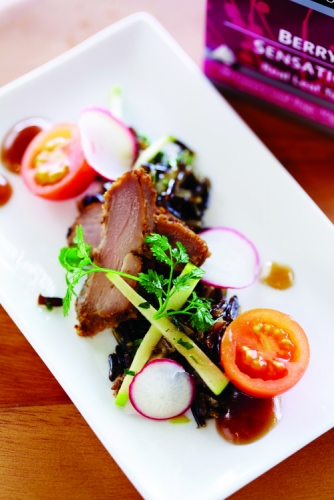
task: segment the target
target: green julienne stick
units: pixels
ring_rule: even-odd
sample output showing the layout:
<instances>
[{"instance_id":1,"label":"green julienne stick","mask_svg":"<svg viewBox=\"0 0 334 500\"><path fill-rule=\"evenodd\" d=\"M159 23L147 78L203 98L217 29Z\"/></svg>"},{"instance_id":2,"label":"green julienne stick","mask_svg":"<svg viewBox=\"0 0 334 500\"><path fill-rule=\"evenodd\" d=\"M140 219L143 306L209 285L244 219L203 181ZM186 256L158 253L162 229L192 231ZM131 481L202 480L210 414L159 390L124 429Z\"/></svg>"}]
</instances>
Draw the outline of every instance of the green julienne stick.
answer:
<instances>
[{"instance_id":1,"label":"green julienne stick","mask_svg":"<svg viewBox=\"0 0 334 500\"><path fill-rule=\"evenodd\" d=\"M161 339L162 335L159 329L152 325L147 332L137 350L130 367L129 371L136 373L141 370L148 361L151 355L153 350ZM189 281L189 286L184 290L180 290L173 295L169 301L168 307L174 310L180 310L191 294L199 280L200 279ZM126 374L115 400L115 403L120 406L125 406L128 399L129 386L134 376ZM188 261L181 274L184 275L191 272L191 270L196 267ZM142 312L142 308L138 309Z\"/></svg>"},{"instance_id":2,"label":"green julienne stick","mask_svg":"<svg viewBox=\"0 0 334 500\"><path fill-rule=\"evenodd\" d=\"M176 349L182 355L183 355L214 394L219 395L227 385L229 381L225 375L220 370L204 353L188 336L178 330L176 326L166 317L155 318L157 311L151 305L147 310L140 307L143 301L142 297L129 285L127 284L121 276L114 274L108 273L107 277L123 294L143 315L153 326L157 328L160 332Z\"/></svg>"}]
</instances>

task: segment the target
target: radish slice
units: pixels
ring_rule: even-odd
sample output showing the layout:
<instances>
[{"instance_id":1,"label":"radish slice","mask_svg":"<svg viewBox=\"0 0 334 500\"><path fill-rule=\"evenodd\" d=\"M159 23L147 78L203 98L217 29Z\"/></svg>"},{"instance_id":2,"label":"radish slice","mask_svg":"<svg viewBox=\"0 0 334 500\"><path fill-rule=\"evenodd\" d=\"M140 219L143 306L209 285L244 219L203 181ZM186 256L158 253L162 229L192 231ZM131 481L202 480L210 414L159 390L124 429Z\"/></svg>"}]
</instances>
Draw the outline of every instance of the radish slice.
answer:
<instances>
[{"instance_id":1,"label":"radish slice","mask_svg":"<svg viewBox=\"0 0 334 500\"><path fill-rule=\"evenodd\" d=\"M146 364L144 368L134 376L129 388L129 398L134 408L142 415L148 418L158 420L164 420L176 417L184 413L190 406L194 397L194 384L192 378L184 369L181 365L174 361L165 358L154 360Z\"/></svg>"},{"instance_id":2,"label":"radish slice","mask_svg":"<svg viewBox=\"0 0 334 500\"><path fill-rule=\"evenodd\" d=\"M216 227L204 231L200 233L201 238L206 242L211 253L211 255L201 267L206 271L202 281L207 284L219 288L234 288L232 289L244 288L253 284L258 277L260 261L258 253L253 243L249 240L241 233L233 229L225 227Z\"/></svg>"},{"instance_id":3,"label":"radish slice","mask_svg":"<svg viewBox=\"0 0 334 500\"><path fill-rule=\"evenodd\" d=\"M135 137L132 131L120 120L114 116L106 108L92 107L83 110L80 114L78 122L83 150L87 161L100 175L110 180L114 180L121 175L130 170L137 155L137 145Z\"/></svg>"}]
</instances>

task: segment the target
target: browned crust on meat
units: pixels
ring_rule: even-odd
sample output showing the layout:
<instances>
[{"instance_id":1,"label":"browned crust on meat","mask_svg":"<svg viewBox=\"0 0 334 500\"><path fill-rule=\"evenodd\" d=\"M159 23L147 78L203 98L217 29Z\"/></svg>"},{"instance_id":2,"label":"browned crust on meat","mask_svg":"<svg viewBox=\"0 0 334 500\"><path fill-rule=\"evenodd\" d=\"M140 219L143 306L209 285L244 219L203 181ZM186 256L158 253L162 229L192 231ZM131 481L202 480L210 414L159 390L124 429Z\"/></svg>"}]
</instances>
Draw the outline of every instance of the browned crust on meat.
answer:
<instances>
[{"instance_id":1,"label":"browned crust on meat","mask_svg":"<svg viewBox=\"0 0 334 500\"><path fill-rule=\"evenodd\" d=\"M181 221L163 209L157 211L154 217L155 223L155 230L158 234L166 236L171 244L175 246L177 241L183 244L187 250L188 255L191 262L198 267L200 267L210 255L210 253L206 243L203 239L189 228Z\"/></svg>"}]
</instances>

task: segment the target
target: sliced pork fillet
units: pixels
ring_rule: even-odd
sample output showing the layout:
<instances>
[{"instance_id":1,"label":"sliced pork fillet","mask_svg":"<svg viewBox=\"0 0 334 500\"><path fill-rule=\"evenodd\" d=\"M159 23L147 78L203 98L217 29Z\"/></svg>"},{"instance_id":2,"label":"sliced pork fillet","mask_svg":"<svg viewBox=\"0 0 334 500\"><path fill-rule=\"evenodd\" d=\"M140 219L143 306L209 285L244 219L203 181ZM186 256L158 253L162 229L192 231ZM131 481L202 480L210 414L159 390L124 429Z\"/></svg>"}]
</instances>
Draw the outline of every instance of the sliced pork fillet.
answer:
<instances>
[{"instance_id":1,"label":"sliced pork fillet","mask_svg":"<svg viewBox=\"0 0 334 500\"><path fill-rule=\"evenodd\" d=\"M151 178L141 170L136 170L125 174L112 184L111 188L106 192L103 207L102 234L101 243L94 252L94 261L101 267L118 270L134 275L138 274L142 267L140 255L145 253L144 246L144 237L154 231L154 222L153 215L156 209L155 202L156 193L152 185ZM136 312L129 302L108 280L104 274L96 273L89 276L77 300L76 305L77 316L79 323L76 328L78 333L84 336L93 335L106 328L117 326L121 321L136 316ZM127 280L130 285L135 287L137 282L133 280Z\"/></svg>"},{"instance_id":2,"label":"sliced pork fillet","mask_svg":"<svg viewBox=\"0 0 334 500\"><path fill-rule=\"evenodd\" d=\"M83 228L85 242L92 246L92 248L97 248L101 241L102 226L103 212L102 207L102 203L96 202L83 208L75 221L73 226L70 228L67 239L69 247L73 244L73 240L75 236L75 229L77 225L81 225Z\"/></svg>"}]
</instances>

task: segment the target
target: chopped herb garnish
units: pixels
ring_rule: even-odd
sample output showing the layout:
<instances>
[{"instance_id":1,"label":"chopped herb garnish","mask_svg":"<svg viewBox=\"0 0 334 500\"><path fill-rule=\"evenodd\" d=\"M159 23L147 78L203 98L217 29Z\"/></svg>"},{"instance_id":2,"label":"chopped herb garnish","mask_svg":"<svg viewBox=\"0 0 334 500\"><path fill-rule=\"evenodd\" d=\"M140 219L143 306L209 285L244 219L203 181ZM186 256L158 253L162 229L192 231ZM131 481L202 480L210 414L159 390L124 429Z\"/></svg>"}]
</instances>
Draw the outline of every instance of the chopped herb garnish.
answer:
<instances>
[{"instance_id":1,"label":"chopped herb garnish","mask_svg":"<svg viewBox=\"0 0 334 500\"><path fill-rule=\"evenodd\" d=\"M188 350L190 350L194 348L194 345L187 341L185 341L181 338L177 340L177 344L180 344L181 345Z\"/></svg>"},{"instance_id":2,"label":"chopped herb garnish","mask_svg":"<svg viewBox=\"0 0 334 500\"><path fill-rule=\"evenodd\" d=\"M138 134L137 132L136 137L137 135L137 140L140 152L142 150L143 150L147 149L150 145L150 141L149 141L148 137L142 134Z\"/></svg>"},{"instance_id":3,"label":"chopped herb garnish","mask_svg":"<svg viewBox=\"0 0 334 500\"><path fill-rule=\"evenodd\" d=\"M124 370L124 374L132 376L135 376L136 374L136 372L131 370L125 369Z\"/></svg>"},{"instance_id":4,"label":"chopped herb garnish","mask_svg":"<svg viewBox=\"0 0 334 500\"><path fill-rule=\"evenodd\" d=\"M177 156L176 160L179 164L179 162L183 162L186 166L191 166L194 160L194 153L190 151L185 149Z\"/></svg>"},{"instance_id":5,"label":"chopped herb garnish","mask_svg":"<svg viewBox=\"0 0 334 500\"><path fill-rule=\"evenodd\" d=\"M139 305L138 307L145 309L149 309L150 307L150 306L149 302L144 302L140 304Z\"/></svg>"},{"instance_id":6,"label":"chopped herb garnish","mask_svg":"<svg viewBox=\"0 0 334 500\"><path fill-rule=\"evenodd\" d=\"M133 354L134 355L136 351L137 351L143 340L142 338L138 338L140 339L136 339L133 341L131 350Z\"/></svg>"},{"instance_id":7,"label":"chopped herb garnish","mask_svg":"<svg viewBox=\"0 0 334 500\"><path fill-rule=\"evenodd\" d=\"M198 364L198 362L194 356L190 355L189 357L195 362Z\"/></svg>"}]
</instances>

